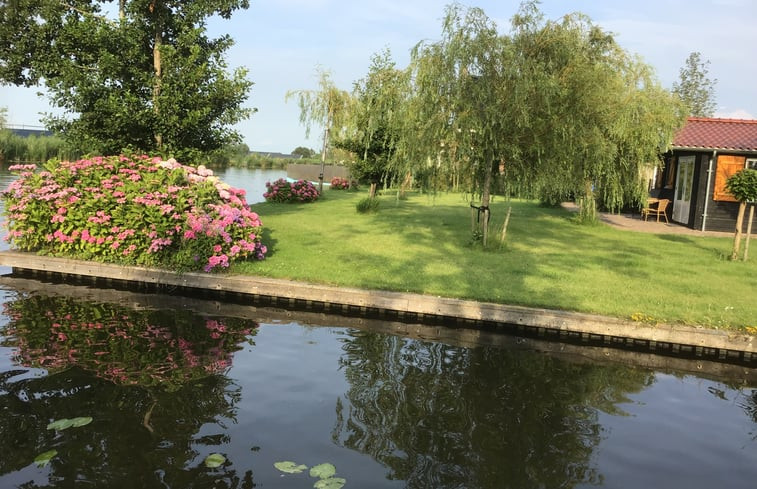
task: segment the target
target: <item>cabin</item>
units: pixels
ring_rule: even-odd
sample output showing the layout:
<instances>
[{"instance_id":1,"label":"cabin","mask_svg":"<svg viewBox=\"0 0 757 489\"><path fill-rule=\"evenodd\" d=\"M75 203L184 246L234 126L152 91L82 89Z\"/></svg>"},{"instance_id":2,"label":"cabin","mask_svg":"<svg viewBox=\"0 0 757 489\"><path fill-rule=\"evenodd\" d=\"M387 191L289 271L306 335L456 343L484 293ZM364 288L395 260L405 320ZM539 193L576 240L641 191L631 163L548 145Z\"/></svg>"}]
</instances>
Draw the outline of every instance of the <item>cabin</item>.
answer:
<instances>
[{"instance_id":1,"label":"cabin","mask_svg":"<svg viewBox=\"0 0 757 489\"><path fill-rule=\"evenodd\" d=\"M675 135L670 151L664 155L664 167L656 173L650 184L650 196L669 200L673 203L667 209L667 216L677 223L700 231L735 231L739 202L725 190L725 183L730 176L745 168L757 168L757 120L749 120L689 117L682 129ZM742 232L746 232L749 220L745 217ZM751 229L757 229L756 215Z\"/></svg>"}]
</instances>

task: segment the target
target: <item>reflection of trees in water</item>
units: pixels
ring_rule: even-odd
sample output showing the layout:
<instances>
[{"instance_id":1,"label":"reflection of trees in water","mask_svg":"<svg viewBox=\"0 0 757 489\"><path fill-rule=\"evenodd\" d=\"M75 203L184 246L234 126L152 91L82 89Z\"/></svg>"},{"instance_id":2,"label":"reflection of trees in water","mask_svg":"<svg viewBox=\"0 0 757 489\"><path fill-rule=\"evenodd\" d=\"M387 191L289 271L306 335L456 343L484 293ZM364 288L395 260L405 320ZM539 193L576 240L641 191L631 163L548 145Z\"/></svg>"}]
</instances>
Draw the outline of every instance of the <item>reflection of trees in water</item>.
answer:
<instances>
[{"instance_id":1,"label":"reflection of trees in water","mask_svg":"<svg viewBox=\"0 0 757 489\"><path fill-rule=\"evenodd\" d=\"M192 488L196 487L253 488L252 471L237 475L230 461L218 469L207 469L202 461L211 452L222 452L229 441L227 426L234 422L241 389L222 374L242 341L250 340L256 323L242 320L217 321L183 311L156 311L134 310L116 305L37 296L6 303L9 323L0 329L0 333L8 335L4 345L16 348L14 359L26 367L49 367L50 375L18 379L27 369L0 373L0 486L41 487L74 487L79 480L82 486L117 488ZM50 462L48 480L42 485L36 469L27 467L37 455L53 448L59 452ZM92 424L57 432L45 429L51 420L91 415ZM159 369L154 365L170 365Z\"/></svg>"},{"instance_id":2,"label":"reflection of trees in water","mask_svg":"<svg viewBox=\"0 0 757 489\"><path fill-rule=\"evenodd\" d=\"M175 392L119 386L77 369L70 369L55 375L6 383L5 379L0 380L0 430L4 434L0 440L0 476L23 469L40 453L55 448L59 454L51 460L48 483L40 486L28 481L23 487L73 487L73 481L87 481L95 487L184 488L196 487L243 488L253 487L251 471L240 475L228 466L213 470L203 467L204 457L211 452L222 451L227 440L225 425L235 421L235 406L241 395L240 388L219 374L184 386ZM94 420L90 425L58 432L46 430L46 426L52 419L71 418L79 416L92 416ZM202 427L205 432L216 427L217 435L198 436ZM30 479L21 472L10 477Z\"/></svg>"},{"instance_id":3,"label":"reflection of trees in water","mask_svg":"<svg viewBox=\"0 0 757 489\"><path fill-rule=\"evenodd\" d=\"M617 404L626 400L626 394L639 391L653 382L652 372L625 367L573 364L542 354L486 347L467 349L370 333L357 333L345 343L341 360L350 388L346 395L349 404L338 403L334 439L345 446L368 454L391 469L390 478L407 481L407 487L525 488L530 487L570 487L580 483L601 483L602 477L591 464L591 455L601 436L597 410L621 414Z\"/></svg>"}]
</instances>

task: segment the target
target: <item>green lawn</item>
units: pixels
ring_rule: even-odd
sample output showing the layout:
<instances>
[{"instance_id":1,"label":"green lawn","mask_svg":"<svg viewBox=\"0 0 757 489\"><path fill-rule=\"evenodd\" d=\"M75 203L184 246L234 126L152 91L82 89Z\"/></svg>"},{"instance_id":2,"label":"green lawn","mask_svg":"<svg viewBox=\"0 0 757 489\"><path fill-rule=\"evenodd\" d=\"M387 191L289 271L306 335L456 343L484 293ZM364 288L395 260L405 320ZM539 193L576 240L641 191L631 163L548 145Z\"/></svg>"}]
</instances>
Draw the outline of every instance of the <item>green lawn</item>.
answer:
<instances>
[{"instance_id":1,"label":"green lawn","mask_svg":"<svg viewBox=\"0 0 757 489\"><path fill-rule=\"evenodd\" d=\"M252 209L260 214L265 230L264 241L270 249L266 261L235 264L232 272L342 286L410 292L501 303L577 311L655 322L666 322L715 327L757 327L757 258L746 262L729 262L732 239L676 235L658 235L617 230L606 225L580 226L571 221L571 213L560 208L544 208L528 201L513 201L506 246L483 250L479 244L471 244L471 214L462 194L414 195L399 202L391 195L383 196L377 214L358 214L354 206L366 193L326 191L320 201L310 204L255 204ZM502 226L508 204L500 198L491 205L493 228Z\"/></svg>"}]
</instances>

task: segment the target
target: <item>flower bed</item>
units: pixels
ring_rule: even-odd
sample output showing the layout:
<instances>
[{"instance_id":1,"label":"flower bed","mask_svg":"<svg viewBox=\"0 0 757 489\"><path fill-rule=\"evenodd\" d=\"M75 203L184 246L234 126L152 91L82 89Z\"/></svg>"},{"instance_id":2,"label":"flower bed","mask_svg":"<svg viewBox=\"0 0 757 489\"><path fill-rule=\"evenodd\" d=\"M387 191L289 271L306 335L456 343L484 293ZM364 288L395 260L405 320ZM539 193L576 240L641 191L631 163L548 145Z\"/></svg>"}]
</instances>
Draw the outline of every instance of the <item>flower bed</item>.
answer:
<instances>
[{"instance_id":1,"label":"flower bed","mask_svg":"<svg viewBox=\"0 0 757 489\"><path fill-rule=\"evenodd\" d=\"M266 201L280 203L312 202L318 199L319 195L318 191L312 183L304 180L299 180L294 182L290 182L283 178L281 178L273 182L266 182L267 191L263 195Z\"/></svg>"},{"instance_id":2,"label":"flower bed","mask_svg":"<svg viewBox=\"0 0 757 489\"><path fill-rule=\"evenodd\" d=\"M4 202L8 240L15 249L46 254L115 263L162 267L182 271L202 269L206 271L227 267L234 260L247 258L264 259L267 250L260 240L262 224L257 214L251 211L245 200L245 191L233 188L222 182L207 168L182 165L172 159L164 162L161 158L112 156L86 159L77 161L49 162L39 172L34 165L17 165L9 168L19 173L19 178L0 194Z\"/></svg>"}]
</instances>

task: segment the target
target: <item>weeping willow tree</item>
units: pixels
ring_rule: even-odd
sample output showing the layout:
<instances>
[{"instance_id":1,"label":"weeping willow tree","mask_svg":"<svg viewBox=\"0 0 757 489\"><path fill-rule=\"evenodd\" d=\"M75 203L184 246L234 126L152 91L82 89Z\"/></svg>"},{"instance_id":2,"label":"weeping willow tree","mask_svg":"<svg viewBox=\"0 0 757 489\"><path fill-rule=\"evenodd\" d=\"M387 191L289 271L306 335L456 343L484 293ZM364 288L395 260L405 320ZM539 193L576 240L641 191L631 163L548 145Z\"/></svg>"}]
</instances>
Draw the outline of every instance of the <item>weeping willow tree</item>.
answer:
<instances>
[{"instance_id":1,"label":"weeping willow tree","mask_svg":"<svg viewBox=\"0 0 757 489\"><path fill-rule=\"evenodd\" d=\"M328 71L318 68L318 90L293 90L286 93L285 100L296 98L300 109L300 122L304 125L306 138L314 125L323 128L321 159L321 169L319 177L319 193L323 190L324 169L327 151L331 144L332 137L346 127L345 119L352 101L349 93L336 87Z\"/></svg>"},{"instance_id":2,"label":"weeping willow tree","mask_svg":"<svg viewBox=\"0 0 757 489\"><path fill-rule=\"evenodd\" d=\"M355 83L347 123L348 132L342 137L334 141L335 146L351 152L357 156L351 168L351 174L356 178L370 183L370 197L374 197L377 184L383 183L385 187L406 175L403 155L400 151L399 142L402 138L405 128L407 101L409 94L409 71L397 69L389 50L374 54L367 76Z\"/></svg>"},{"instance_id":3,"label":"weeping willow tree","mask_svg":"<svg viewBox=\"0 0 757 489\"><path fill-rule=\"evenodd\" d=\"M610 35L579 13L570 14L557 21L545 21L532 4L514 19L514 40L523 56L523 73L532 78L539 89L530 100L535 121L534 140L529 148L524 149L533 163L532 169L542 200L548 203L556 203L574 196L580 205L580 220L590 222L596 220L596 205L598 198L608 209L617 210L626 205L643 203L646 190L643 186L644 170L655 165L684 119L683 108L672 95L661 87L650 67L621 49Z\"/></svg>"},{"instance_id":4,"label":"weeping willow tree","mask_svg":"<svg viewBox=\"0 0 757 489\"><path fill-rule=\"evenodd\" d=\"M489 209L493 178L503 161L512 166L521 161L521 141L528 131L530 115L527 103L531 80L519 75L518 55L510 38L499 35L496 24L479 8L463 9L459 4L448 6L443 23L441 40L432 43L421 42L412 50L411 67L415 91L409 112L414 118L404 143L412 161L432 165L452 167L454 174L467 176L470 192L480 197L477 220L483 243L486 247L490 214Z\"/></svg>"},{"instance_id":5,"label":"weeping willow tree","mask_svg":"<svg viewBox=\"0 0 757 489\"><path fill-rule=\"evenodd\" d=\"M477 231L486 247L489 221L489 207L495 175L502 174L508 189L533 190L544 202L555 203L574 197L580 202L582 221L595 220L597 200L612 210L643 202L646 190L642 185L645 170L659 163L659 155L666 150L674 132L683 124L685 112L679 102L657 82L652 68L619 47L612 36L594 24L584 14L574 13L555 21L546 20L535 2L524 2L513 18L509 34L500 33L496 24L479 8L465 8L456 3L446 8L440 40L419 42L411 52L407 98L396 97L404 125L399 138L391 141L395 168L421 175L443 175L456 187L479 197ZM363 119L384 122L386 109L368 97ZM384 71L375 69L369 77Z\"/></svg>"}]
</instances>

